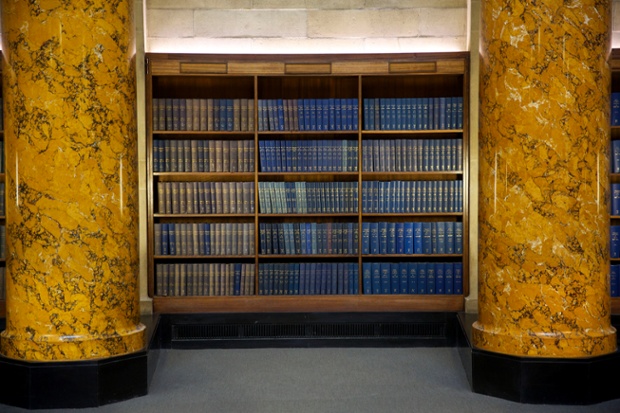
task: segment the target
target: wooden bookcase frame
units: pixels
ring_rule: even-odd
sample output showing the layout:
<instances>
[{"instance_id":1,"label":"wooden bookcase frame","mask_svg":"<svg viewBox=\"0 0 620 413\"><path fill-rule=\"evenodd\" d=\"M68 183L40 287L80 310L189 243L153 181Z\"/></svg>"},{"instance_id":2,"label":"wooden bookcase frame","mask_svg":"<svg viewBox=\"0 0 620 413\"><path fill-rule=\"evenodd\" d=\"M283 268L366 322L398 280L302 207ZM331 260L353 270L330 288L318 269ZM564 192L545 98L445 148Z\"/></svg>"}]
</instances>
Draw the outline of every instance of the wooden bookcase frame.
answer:
<instances>
[{"instance_id":1,"label":"wooden bookcase frame","mask_svg":"<svg viewBox=\"0 0 620 413\"><path fill-rule=\"evenodd\" d=\"M148 255L149 295L153 297L154 311L162 313L237 312L324 312L379 311L461 311L464 307L464 296L468 295L469 227L468 217L469 165L468 109L469 89L469 58L467 53L437 53L432 54L352 55L199 55L147 54L146 100L147 128ZM163 257L154 255L154 227L157 222L180 222L183 218L203 222L207 221L250 222L254 224L255 254L248 257ZM463 223L463 253L456 255L361 255L361 228L363 219L378 221L383 220L459 221ZM362 294L362 260L399 260L457 260L463 264L463 294L450 295ZM155 265L160 262L177 261L184 258L195 261L226 261L255 263L255 295L235 296L157 296L155 282ZM195 98L205 93L200 89L209 88L209 98L250 98L254 106L254 129L249 132L214 132L210 131L174 132L153 130L153 98ZM254 184L255 212L249 216L220 215L216 216L163 216L156 212L156 183L168 180L234 181L249 180ZM258 263L280 261L286 262L326 260L332 262L342 259L359 264L359 295L258 295ZM362 100L365 96L378 97L418 97L463 96L463 128L458 130L364 131L362 125ZM463 180L463 211L458 213L393 214L366 214L361 209L363 180ZM181 139L251 139L254 143L254 172L178 173L155 173L153 166L154 139ZM362 140L367 139L430 139L456 136L463 141L462 172L363 172L362 167ZM320 222L351 220L359 227L358 253L352 256L316 255L260 255L259 222L299 222L307 217ZM270 132L258 130L258 99L346 97L358 100L358 129L351 131L308 132L298 131ZM260 172L258 140L268 138L280 139L345 139L358 141L358 167L356 172L274 173ZM303 214L262 214L259 210L258 183L266 180L291 182L296 180L334 182L339 180L357 182L359 209L355 214Z\"/></svg>"}]
</instances>

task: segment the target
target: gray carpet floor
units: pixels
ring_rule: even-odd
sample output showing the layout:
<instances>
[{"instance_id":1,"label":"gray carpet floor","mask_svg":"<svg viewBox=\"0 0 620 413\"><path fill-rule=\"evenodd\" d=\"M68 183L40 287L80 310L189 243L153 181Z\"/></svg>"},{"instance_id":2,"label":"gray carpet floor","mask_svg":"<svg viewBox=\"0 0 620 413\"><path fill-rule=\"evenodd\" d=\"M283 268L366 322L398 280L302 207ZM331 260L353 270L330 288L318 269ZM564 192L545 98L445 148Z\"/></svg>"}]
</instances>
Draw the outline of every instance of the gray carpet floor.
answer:
<instances>
[{"instance_id":1,"label":"gray carpet floor","mask_svg":"<svg viewBox=\"0 0 620 413\"><path fill-rule=\"evenodd\" d=\"M110 413L231 413L242 412L263 413L396 412L537 413L620 413L620 399L591 406L567 406L525 405L471 393L457 350L453 348L327 348L322 349L247 349L161 350L155 375L146 396L97 408L73 410L37 410L37 412ZM28 410L0 405L0 413L24 413Z\"/></svg>"}]
</instances>

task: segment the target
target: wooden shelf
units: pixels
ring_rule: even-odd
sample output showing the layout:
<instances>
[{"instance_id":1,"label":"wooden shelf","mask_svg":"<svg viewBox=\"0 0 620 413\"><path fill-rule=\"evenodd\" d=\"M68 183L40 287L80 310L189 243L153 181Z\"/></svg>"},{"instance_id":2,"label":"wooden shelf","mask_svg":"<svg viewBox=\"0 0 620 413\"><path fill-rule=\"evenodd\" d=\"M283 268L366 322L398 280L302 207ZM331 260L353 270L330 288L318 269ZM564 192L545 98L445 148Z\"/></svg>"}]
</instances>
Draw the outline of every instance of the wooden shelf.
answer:
<instances>
[{"instance_id":1,"label":"wooden shelf","mask_svg":"<svg viewBox=\"0 0 620 413\"><path fill-rule=\"evenodd\" d=\"M154 312L161 313L231 312L364 312L428 311L462 311L464 304L464 298L460 295L335 295L317 295L275 296L268 296L197 297L153 297Z\"/></svg>"}]
</instances>

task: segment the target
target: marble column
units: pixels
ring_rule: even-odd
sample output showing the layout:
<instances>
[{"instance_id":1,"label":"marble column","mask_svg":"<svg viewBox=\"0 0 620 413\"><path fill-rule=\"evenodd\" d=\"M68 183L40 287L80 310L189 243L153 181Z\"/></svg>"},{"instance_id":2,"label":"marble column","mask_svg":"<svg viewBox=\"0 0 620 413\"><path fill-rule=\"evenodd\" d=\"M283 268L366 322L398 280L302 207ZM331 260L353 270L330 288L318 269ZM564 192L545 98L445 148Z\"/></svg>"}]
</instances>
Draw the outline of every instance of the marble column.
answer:
<instances>
[{"instance_id":1,"label":"marble column","mask_svg":"<svg viewBox=\"0 0 620 413\"><path fill-rule=\"evenodd\" d=\"M609 251L609 198L610 70L607 62L610 52L611 2L598 0L551 0L539 2L525 1L481 0L480 97L479 315L473 329L474 345L482 349L517 356L570 358L602 355L616 351L616 333L610 322Z\"/></svg>"},{"instance_id":2,"label":"marble column","mask_svg":"<svg viewBox=\"0 0 620 413\"><path fill-rule=\"evenodd\" d=\"M51 361L82 360L110 357L139 351L145 347L145 327L140 323L138 280L138 200L134 30L133 23L133 0L2 0L3 88L5 107L7 270L6 330L2 332L0 352L6 357L23 360Z\"/></svg>"}]
</instances>

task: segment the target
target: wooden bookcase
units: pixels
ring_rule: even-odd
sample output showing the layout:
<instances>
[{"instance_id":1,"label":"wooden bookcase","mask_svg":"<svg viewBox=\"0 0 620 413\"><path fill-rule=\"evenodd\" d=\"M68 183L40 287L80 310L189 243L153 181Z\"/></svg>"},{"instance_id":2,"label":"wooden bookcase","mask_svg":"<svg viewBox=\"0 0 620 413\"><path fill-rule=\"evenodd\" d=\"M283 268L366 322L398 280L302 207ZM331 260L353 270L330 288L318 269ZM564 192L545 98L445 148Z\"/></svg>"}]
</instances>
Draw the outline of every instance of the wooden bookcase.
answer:
<instances>
[{"instance_id":1,"label":"wooden bookcase","mask_svg":"<svg viewBox=\"0 0 620 413\"><path fill-rule=\"evenodd\" d=\"M203 55L147 54L146 107L147 114L148 246L149 293L154 301L154 311L163 313L236 312L453 311L464 309L464 296L468 294L468 235L469 141L468 132L469 62L467 53L437 53L431 54L358 55ZM365 294L364 264L375 263L428 263L462 267L462 292L458 294ZM462 251L431 253L370 254L364 247L363 233L368 223L385 224L387 228L402 228L408 222L424 222L426 228L462 228ZM299 294L267 295L269 288L263 288L263 270L299 267L303 265L305 277L313 277L315 268L348 269L347 276L338 280L332 291L345 294ZM212 154L231 145L244 148L238 156L251 152L253 168L215 168L217 172L196 172L197 166L186 167L193 172L176 172L162 160L162 150L167 146L181 146L191 160L191 148L210 147ZM247 101L251 118L240 121L242 131L213 131L196 117L191 130L174 130L174 120L169 124L161 120L168 110L170 120L180 104L179 115L195 105L208 115L208 99L223 103L226 98L242 108ZM322 105L326 119L333 119L339 109L343 118L340 128L332 126L324 130L297 130L292 119L285 130L260 119L267 111L259 110L269 101L277 103L278 99L291 103L290 110L302 111L303 100ZM185 227L202 236L207 224L211 230L243 228L247 238L216 254L214 241L208 255L203 243L195 255L164 255L162 233L180 235ZM195 210L177 205L174 214L172 191L204 191L220 182L233 182L230 187L250 185L254 192L239 192L239 212L202 213L196 199ZM432 126L422 130L410 126L402 117L407 104L433 98L437 105L448 97L461 97L461 124L451 129ZM269 186L282 188L296 183L322 191L325 203L343 201L350 209L316 210L301 213L282 202L282 210L265 211L265 204ZM443 162L439 151L452 145L459 145L458 168L434 170L382 165L384 170L364 170L370 148L376 147L386 164L398 159L404 165L412 147L437 148L436 162ZM415 205L405 207L407 195L427 186L431 188L463 187L456 211L442 204L444 212L413 212ZM311 163L288 165L289 171L267 171L260 152L272 144L281 146L283 157L295 151L323 151L314 156L315 162L329 157L325 164ZM203 281L191 274L211 270L211 284L221 271L243 271L242 295L205 295ZM393 99L399 109L385 110L401 121L397 130L367 130L369 99L379 105L382 99ZM401 210L369 210L361 188L371 181L383 182L385 200L398 199ZM311 250L308 244L301 255L297 233L313 225L332 232L333 248ZM284 254L266 251L266 239L261 240L261 230L286 230L297 249ZM323 147L347 146L344 155L333 155ZM242 201L248 202L248 196L252 197L254 210L241 209ZM331 169L326 165L342 161L345 166ZM335 248L340 239L352 249ZM353 127L345 131L345 115ZM195 154L196 165L204 160ZM307 122L300 114L297 122ZM353 189L339 192L344 186Z\"/></svg>"},{"instance_id":2,"label":"wooden bookcase","mask_svg":"<svg viewBox=\"0 0 620 413\"><path fill-rule=\"evenodd\" d=\"M620 92L620 49L614 49L611 56L610 63L612 73L612 92ZM610 185L616 183L620 183L620 173L614 173L613 162L614 157L613 148L610 148L610 161L611 165L610 170ZM611 303L612 314L620 314L620 297L612 297ZM611 142L620 140L620 126L611 125ZM610 225L620 225L620 215L614 215L612 210L610 217ZM611 258L610 261L611 265L620 265L620 258ZM612 191L610 191L610 197L614 197Z\"/></svg>"},{"instance_id":3,"label":"wooden bookcase","mask_svg":"<svg viewBox=\"0 0 620 413\"><path fill-rule=\"evenodd\" d=\"M5 203L6 199L5 180L5 165L4 136L4 125L3 100L2 85L0 81L0 143L1 147L0 154L0 182L2 185L0 196L2 199L2 208L0 208L0 225L4 231L5 230L6 224L6 217L5 213L6 209ZM5 285L6 261L4 252L0 257L0 318L6 317ZM2 72L0 70L0 77L2 76Z\"/></svg>"}]
</instances>

